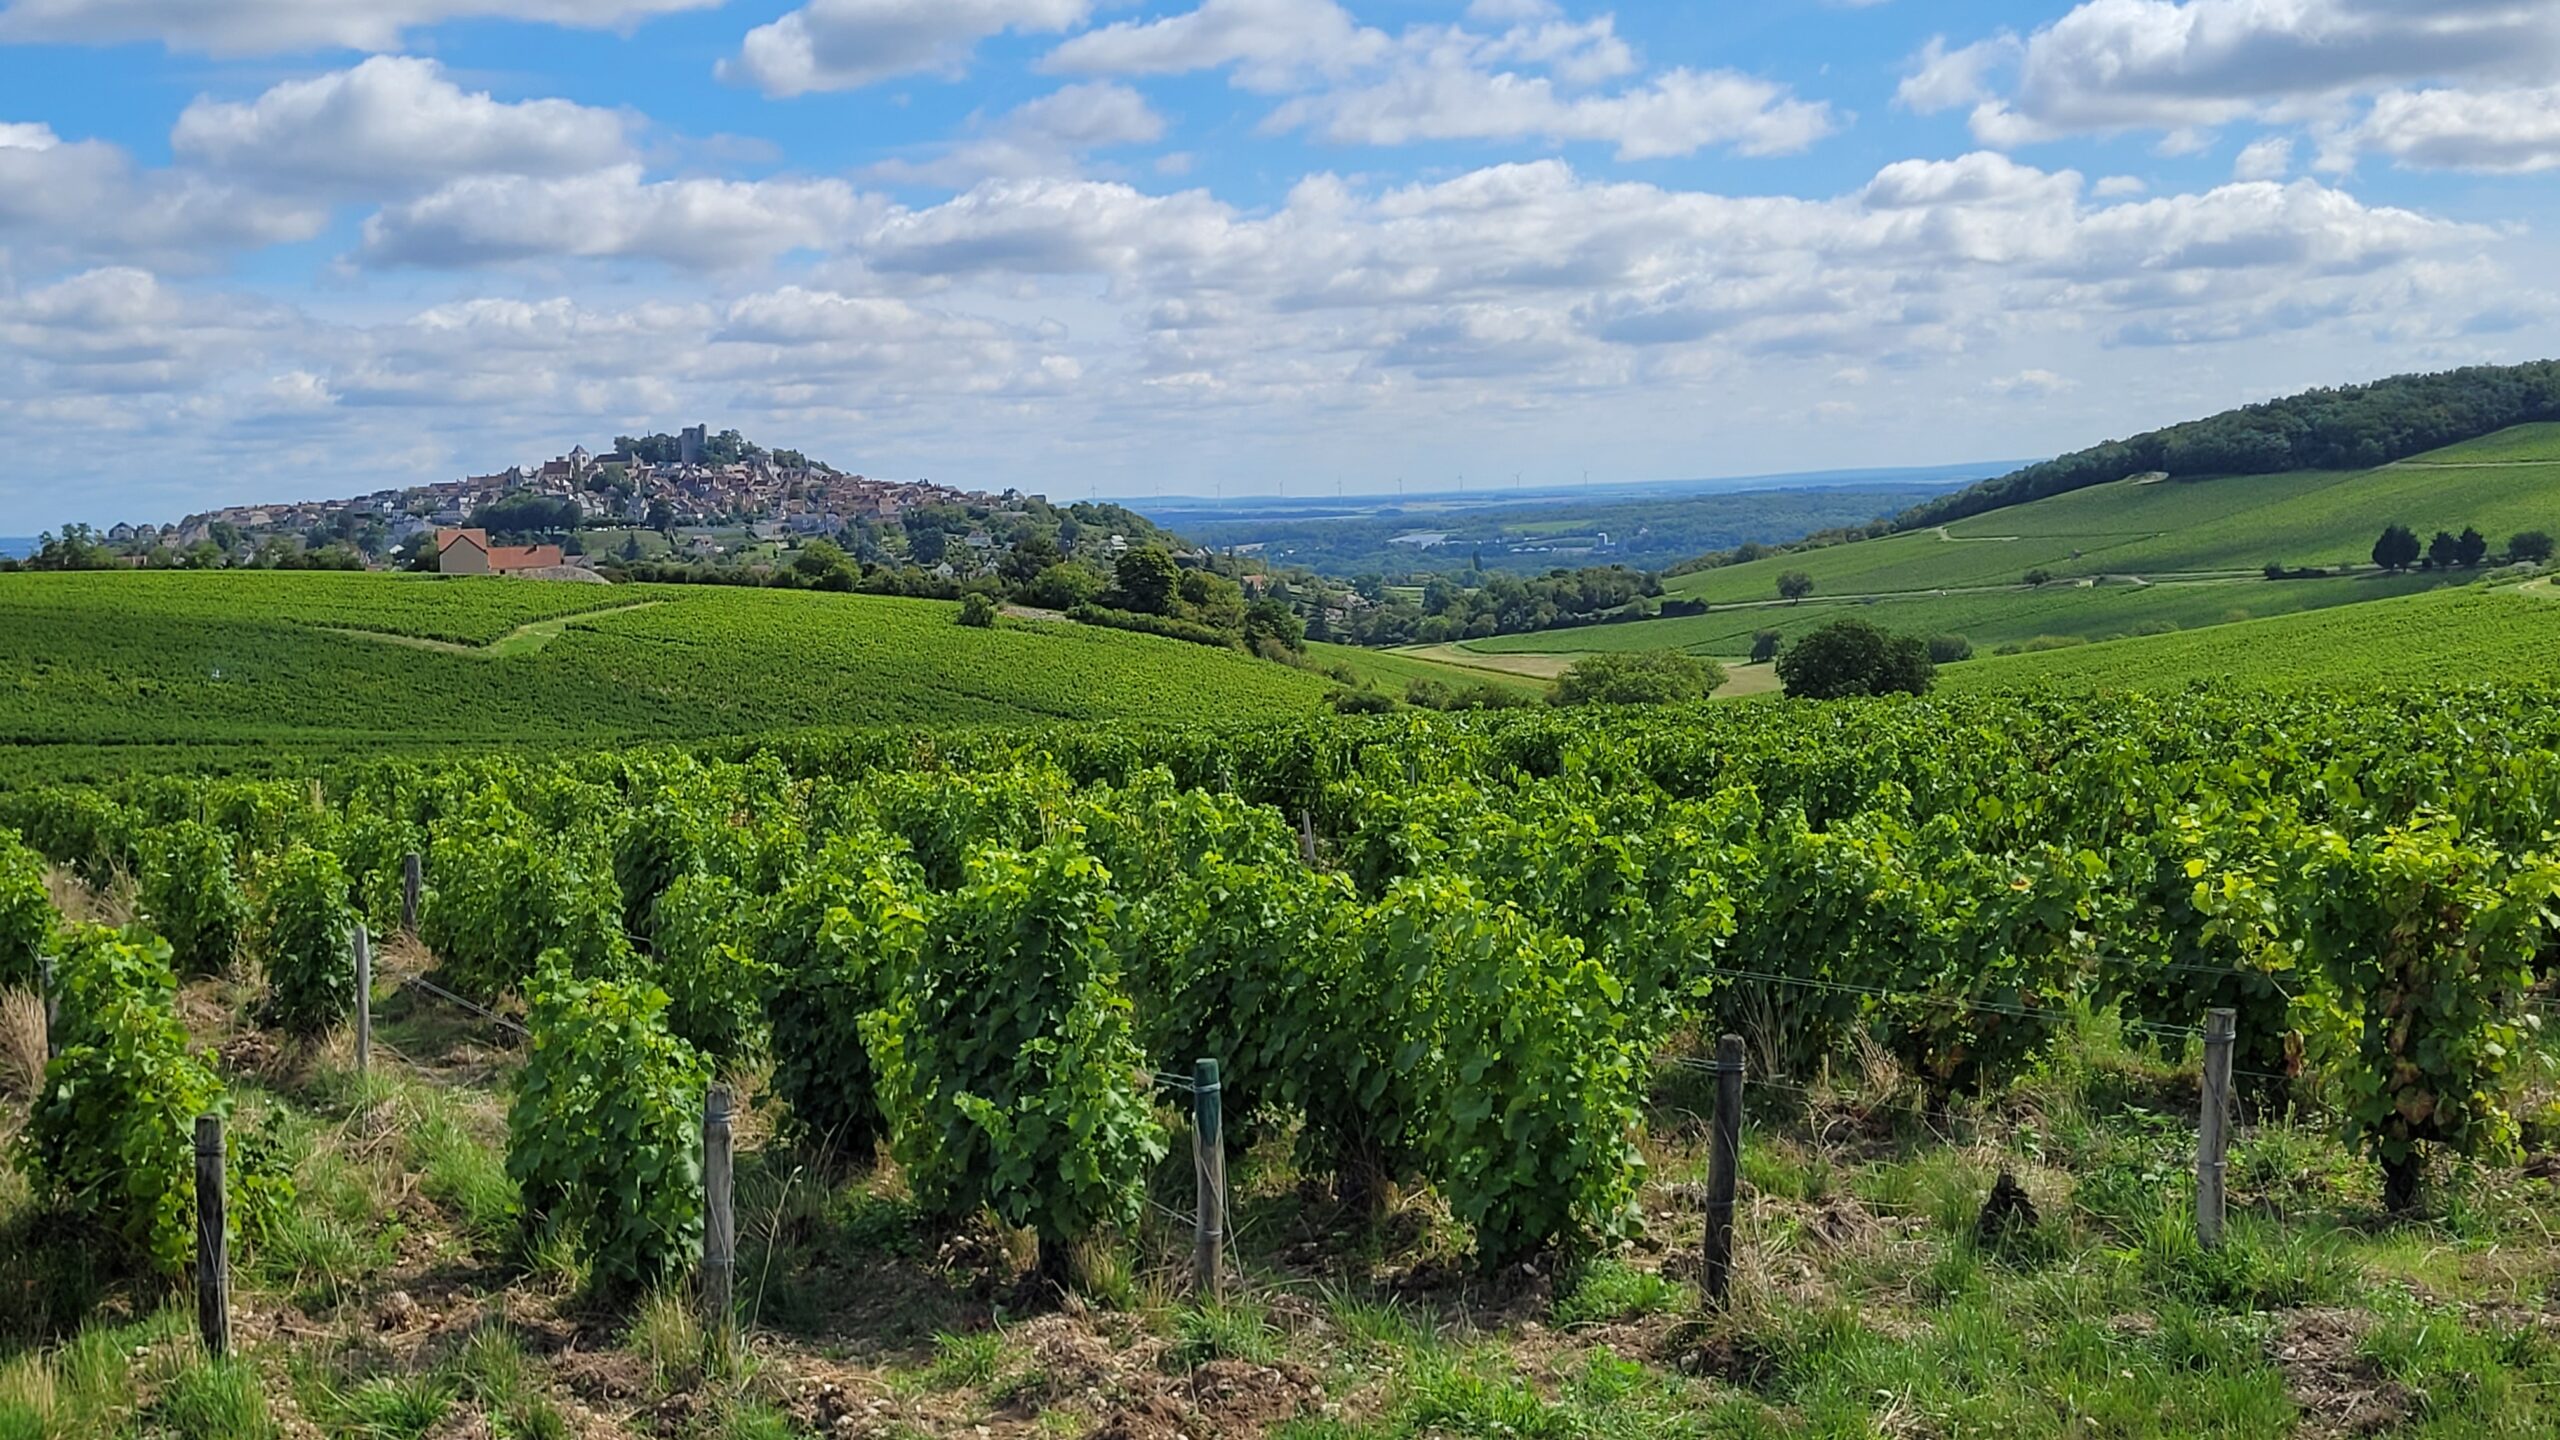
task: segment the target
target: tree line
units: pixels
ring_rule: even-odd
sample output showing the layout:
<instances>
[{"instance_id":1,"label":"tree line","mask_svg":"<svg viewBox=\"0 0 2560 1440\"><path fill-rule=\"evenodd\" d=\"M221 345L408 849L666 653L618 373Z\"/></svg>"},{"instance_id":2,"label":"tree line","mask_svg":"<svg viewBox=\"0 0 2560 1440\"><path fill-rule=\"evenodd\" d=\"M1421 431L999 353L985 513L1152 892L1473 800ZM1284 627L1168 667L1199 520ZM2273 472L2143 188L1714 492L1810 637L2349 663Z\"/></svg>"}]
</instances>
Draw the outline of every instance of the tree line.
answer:
<instances>
[{"instance_id":1,"label":"tree line","mask_svg":"<svg viewBox=\"0 0 2560 1440\"><path fill-rule=\"evenodd\" d=\"M2364 385L2317 389L2116 440L2044 461L1911 508L1893 521L1895 530L1924 529L2012 505L2156 472L2174 475L2264 474L2298 470L2362 470L2529 422L2560 420L2560 360L2517 365L2469 367L2431 374L2400 375Z\"/></svg>"}]
</instances>

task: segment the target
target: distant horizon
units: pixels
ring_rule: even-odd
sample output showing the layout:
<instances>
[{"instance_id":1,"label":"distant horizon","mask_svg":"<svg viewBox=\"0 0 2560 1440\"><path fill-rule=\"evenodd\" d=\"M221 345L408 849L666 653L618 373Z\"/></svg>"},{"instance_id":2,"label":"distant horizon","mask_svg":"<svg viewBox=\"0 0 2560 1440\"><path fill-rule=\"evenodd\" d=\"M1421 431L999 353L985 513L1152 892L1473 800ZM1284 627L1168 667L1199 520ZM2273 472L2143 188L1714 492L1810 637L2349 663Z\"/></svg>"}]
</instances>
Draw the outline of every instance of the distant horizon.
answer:
<instances>
[{"instance_id":1,"label":"distant horizon","mask_svg":"<svg viewBox=\"0 0 2560 1440\"><path fill-rule=\"evenodd\" d=\"M1236 493L1099 494L1083 497L1046 496L1053 503L1072 503L1079 498L1119 505L1146 515L1152 510L1213 510L1264 511L1300 505L1321 506L1336 499L1374 509L1381 500L1398 499L1410 504L1464 500L1470 509L1585 497L1625 499L1656 495L1666 499L1705 494L1746 494L1758 491L1905 485L1923 489L1936 482L1994 478L2035 462L2031 460L1987 460L1929 465L1845 467L1716 476L1525 483L1518 486L1500 480L1459 489L1454 484L1433 489L1352 486L1331 490L1319 483L1285 493L1257 488Z\"/></svg>"}]
</instances>

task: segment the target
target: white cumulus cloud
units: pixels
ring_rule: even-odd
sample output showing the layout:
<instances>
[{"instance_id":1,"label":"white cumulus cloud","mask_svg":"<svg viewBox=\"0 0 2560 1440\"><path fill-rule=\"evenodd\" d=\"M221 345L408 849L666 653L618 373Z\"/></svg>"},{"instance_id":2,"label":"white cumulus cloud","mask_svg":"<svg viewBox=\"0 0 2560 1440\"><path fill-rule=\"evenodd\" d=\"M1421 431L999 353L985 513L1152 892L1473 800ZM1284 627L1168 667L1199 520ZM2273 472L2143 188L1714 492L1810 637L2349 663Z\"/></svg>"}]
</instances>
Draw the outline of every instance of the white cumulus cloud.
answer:
<instances>
[{"instance_id":1,"label":"white cumulus cloud","mask_svg":"<svg viewBox=\"0 0 2560 1440\"><path fill-rule=\"evenodd\" d=\"M384 51L402 48L406 31L450 20L502 18L588 28L625 28L663 14L718 5L721 0L9 0L0 11L0 42L66 42L108 45L151 41L175 50L227 55L286 53L333 49Z\"/></svg>"},{"instance_id":2,"label":"white cumulus cloud","mask_svg":"<svg viewBox=\"0 0 2560 1440\"><path fill-rule=\"evenodd\" d=\"M477 174L568 175L612 166L629 158L628 120L618 113L547 98L508 103L458 87L432 59L376 56L348 70L280 83L248 103L199 98L182 113L170 138L174 152L205 167L289 188L308 186L364 192L398 191Z\"/></svg>"},{"instance_id":3,"label":"white cumulus cloud","mask_svg":"<svg viewBox=\"0 0 2560 1440\"><path fill-rule=\"evenodd\" d=\"M862 87L900 74L927 73L954 78L964 72L978 42L1001 33L1056 33L1084 21L1092 0L814 0L808 5L747 33L738 56L719 62L718 75L778 97Z\"/></svg>"}]
</instances>

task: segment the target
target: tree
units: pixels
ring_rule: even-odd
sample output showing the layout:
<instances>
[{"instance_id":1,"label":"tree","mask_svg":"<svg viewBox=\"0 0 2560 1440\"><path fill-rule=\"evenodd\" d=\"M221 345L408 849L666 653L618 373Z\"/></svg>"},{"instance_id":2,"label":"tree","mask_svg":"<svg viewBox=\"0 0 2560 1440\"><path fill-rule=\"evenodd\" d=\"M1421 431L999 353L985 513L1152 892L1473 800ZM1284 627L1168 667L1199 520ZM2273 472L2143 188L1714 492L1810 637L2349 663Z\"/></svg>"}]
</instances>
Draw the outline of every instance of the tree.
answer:
<instances>
[{"instance_id":1,"label":"tree","mask_svg":"<svg viewBox=\"0 0 2560 1440\"><path fill-rule=\"evenodd\" d=\"M1548 697L1557 706L1671 703L1704 699L1725 682L1727 673L1716 662L1673 651L1603 652L1579 660L1555 683Z\"/></svg>"},{"instance_id":2,"label":"tree","mask_svg":"<svg viewBox=\"0 0 2560 1440\"><path fill-rule=\"evenodd\" d=\"M1751 662L1764 663L1775 659L1783 642L1782 633L1776 630L1761 630L1754 633L1750 655Z\"/></svg>"},{"instance_id":3,"label":"tree","mask_svg":"<svg viewBox=\"0 0 2560 1440\"><path fill-rule=\"evenodd\" d=\"M1813 578L1805 572L1797 570L1782 572L1777 581L1777 590L1780 597L1792 604L1813 593L1815 586Z\"/></svg>"},{"instance_id":4,"label":"tree","mask_svg":"<svg viewBox=\"0 0 2560 1440\"><path fill-rule=\"evenodd\" d=\"M2405 570L2416 563L2422 552L2420 543L2414 532L2405 525L2393 524L2386 529L2373 548L2372 557L2376 565L2384 569L2394 571Z\"/></svg>"},{"instance_id":5,"label":"tree","mask_svg":"<svg viewBox=\"0 0 2560 1440\"><path fill-rule=\"evenodd\" d=\"M963 597L956 622L963 627L989 629L996 628L999 607L994 597L982 591L971 591Z\"/></svg>"},{"instance_id":6,"label":"tree","mask_svg":"<svg viewBox=\"0 0 2560 1440\"><path fill-rule=\"evenodd\" d=\"M676 512L671 502L664 498L657 498L650 502L646 515L646 523L649 528L671 537L676 524Z\"/></svg>"},{"instance_id":7,"label":"tree","mask_svg":"<svg viewBox=\"0 0 2560 1440\"><path fill-rule=\"evenodd\" d=\"M1051 566L1059 563L1064 558L1055 540L1045 533L1035 531L1022 537L1013 545L999 565L1000 574L1010 584L1017 587L1025 586Z\"/></svg>"},{"instance_id":8,"label":"tree","mask_svg":"<svg viewBox=\"0 0 2560 1440\"><path fill-rule=\"evenodd\" d=\"M1934 665L1925 639L1889 632L1865 620L1851 618L1833 622L1796 641L1777 659L1776 670L1789 697L1827 699L1896 693L1925 694L1934 682Z\"/></svg>"},{"instance_id":9,"label":"tree","mask_svg":"<svg viewBox=\"0 0 2560 1440\"><path fill-rule=\"evenodd\" d=\"M2550 560L2554 552L2554 542L2552 536L2546 532L2535 530L2520 532L2512 537L2507 548L2508 560L2519 563L2541 563Z\"/></svg>"},{"instance_id":10,"label":"tree","mask_svg":"<svg viewBox=\"0 0 2560 1440\"><path fill-rule=\"evenodd\" d=\"M1945 664L1963 661L1972 658L1973 648L1968 638L1960 634L1943 634L1929 638L1928 651L1932 664Z\"/></svg>"},{"instance_id":11,"label":"tree","mask_svg":"<svg viewBox=\"0 0 2560 1440\"><path fill-rule=\"evenodd\" d=\"M2437 569L2450 569L2457 561L2461 552L2461 542L2451 533L2440 529L2427 547L2426 558L2428 564Z\"/></svg>"},{"instance_id":12,"label":"tree","mask_svg":"<svg viewBox=\"0 0 2560 1440\"><path fill-rule=\"evenodd\" d=\"M2485 536L2475 527L2466 527L2457 540L2456 560L2465 568L2475 568L2482 563L2488 552L2488 543Z\"/></svg>"},{"instance_id":13,"label":"tree","mask_svg":"<svg viewBox=\"0 0 2560 1440\"><path fill-rule=\"evenodd\" d=\"M1143 613L1163 615L1171 613L1173 598L1181 581L1181 572L1169 552L1159 546L1149 545L1131 549L1120 556L1115 565L1115 582L1127 609Z\"/></svg>"}]
</instances>

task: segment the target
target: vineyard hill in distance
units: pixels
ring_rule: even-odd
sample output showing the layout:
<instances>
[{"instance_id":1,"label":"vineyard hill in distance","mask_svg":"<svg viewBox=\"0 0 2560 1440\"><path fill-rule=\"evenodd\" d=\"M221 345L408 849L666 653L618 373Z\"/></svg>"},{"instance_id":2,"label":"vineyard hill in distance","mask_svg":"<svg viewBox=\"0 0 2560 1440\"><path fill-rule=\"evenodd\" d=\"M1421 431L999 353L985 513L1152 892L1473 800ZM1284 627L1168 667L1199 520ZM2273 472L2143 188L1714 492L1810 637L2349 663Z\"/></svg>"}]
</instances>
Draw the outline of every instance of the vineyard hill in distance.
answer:
<instances>
[{"instance_id":1,"label":"vineyard hill in distance","mask_svg":"<svg viewBox=\"0 0 2560 1440\"><path fill-rule=\"evenodd\" d=\"M2371 561L2373 543L2387 524L2409 524L2421 537L2472 526L2501 543L2520 531L2560 532L2560 424L2536 422L2366 471L2187 477L2140 476L1984 512L1935 527L1669 577L1665 597L1706 603L1708 613L1419 647L1412 653L1459 663L1549 672L1593 651L1674 649L1739 662L1764 630L1792 639L1848 614L1906 634L1964 636L1979 659L1945 669L1941 682L1972 689L2061 679L2152 685L2202 679L2379 680L2420 654L2498 674L2500 657L2520 657L2551 638L2546 607L2461 593L2480 589L2535 599L2550 594L2538 573L2477 570L2383 572ZM1997 652L2053 650L2099 641L2121 642L2066 662ZM1812 593L1794 604L1778 597L1777 579L1789 571L1812 577ZM2329 575L2271 580L2268 565ZM2195 632L2248 624L2219 645ZM2322 620L2309 612L2355 607Z\"/></svg>"}]
</instances>

